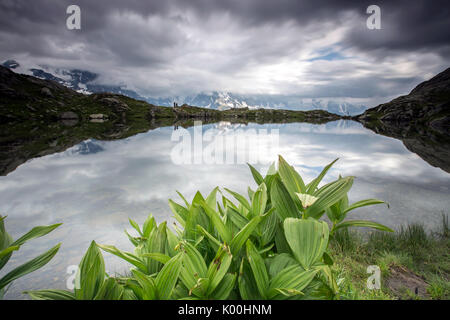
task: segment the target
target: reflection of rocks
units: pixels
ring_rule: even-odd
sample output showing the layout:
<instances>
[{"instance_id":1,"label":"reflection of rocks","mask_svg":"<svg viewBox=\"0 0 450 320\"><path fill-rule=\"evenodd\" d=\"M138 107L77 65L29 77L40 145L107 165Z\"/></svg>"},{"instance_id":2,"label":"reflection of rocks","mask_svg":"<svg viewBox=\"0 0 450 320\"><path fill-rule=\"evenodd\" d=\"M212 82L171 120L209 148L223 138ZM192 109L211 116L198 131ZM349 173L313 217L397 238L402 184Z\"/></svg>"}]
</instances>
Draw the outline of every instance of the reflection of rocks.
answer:
<instances>
[{"instance_id":1,"label":"reflection of rocks","mask_svg":"<svg viewBox=\"0 0 450 320\"><path fill-rule=\"evenodd\" d=\"M107 119L108 117L106 115L102 114L92 114L88 117L92 120L93 119Z\"/></svg>"},{"instance_id":2,"label":"reflection of rocks","mask_svg":"<svg viewBox=\"0 0 450 320\"><path fill-rule=\"evenodd\" d=\"M84 141L79 144L78 145L75 150L72 151L72 153L77 153L83 155L94 154L103 151L104 149L99 145L92 140L86 140L88 141Z\"/></svg>"},{"instance_id":3,"label":"reflection of rocks","mask_svg":"<svg viewBox=\"0 0 450 320\"><path fill-rule=\"evenodd\" d=\"M365 127L371 129L377 133L396 138L402 140L405 146L411 151L417 154L426 161L433 166L438 167L450 173L450 68L431 79L420 84L408 95L397 98L389 102L368 110L360 116L354 118L363 123Z\"/></svg>"},{"instance_id":4,"label":"reflection of rocks","mask_svg":"<svg viewBox=\"0 0 450 320\"><path fill-rule=\"evenodd\" d=\"M100 118L98 119L90 119L90 122L93 123L103 123L107 121L107 119Z\"/></svg>"},{"instance_id":5,"label":"reflection of rocks","mask_svg":"<svg viewBox=\"0 0 450 320\"><path fill-rule=\"evenodd\" d=\"M103 114L92 114L89 116L90 122L95 123L102 123L108 120L108 116Z\"/></svg>"},{"instance_id":6,"label":"reflection of rocks","mask_svg":"<svg viewBox=\"0 0 450 320\"><path fill-rule=\"evenodd\" d=\"M401 140L408 150L415 153L431 165L442 169L445 171L450 173L450 141L449 136L429 128L417 127L413 125L409 126L404 126L388 124L381 122L375 123L377 124L363 122L364 126L372 130L378 134L380 134Z\"/></svg>"},{"instance_id":7,"label":"reflection of rocks","mask_svg":"<svg viewBox=\"0 0 450 320\"><path fill-rule=\"evenodd\" d=\"M59 115L60 120L63 125L70 127L77 125L78 121L78 116L76 113L69 111L68 112L64 112Z\"/></svg>"},{"instance_id":8,"label":"reflection of rocks","mask_svg":"<svg viewBox=\"0 0 450 320\"><path fill-rule=\"evenodd\" d=\"M78 120L78 115L76 113L69 111L68 112L64 112L60 114L59 118L65 120L69 119L73 120L74 119Z\"/></svg>"},{"instance_id":9,"label":"reflection of rocks","mask_svg":"<svg viewBox=\"0 0 450 320\"><path fill-rule=\"evenodd\" d=\"M61 122L64 126L72 127L78 124L78 120L76 119L62 119Z\"/></svg>"}]
</instances>

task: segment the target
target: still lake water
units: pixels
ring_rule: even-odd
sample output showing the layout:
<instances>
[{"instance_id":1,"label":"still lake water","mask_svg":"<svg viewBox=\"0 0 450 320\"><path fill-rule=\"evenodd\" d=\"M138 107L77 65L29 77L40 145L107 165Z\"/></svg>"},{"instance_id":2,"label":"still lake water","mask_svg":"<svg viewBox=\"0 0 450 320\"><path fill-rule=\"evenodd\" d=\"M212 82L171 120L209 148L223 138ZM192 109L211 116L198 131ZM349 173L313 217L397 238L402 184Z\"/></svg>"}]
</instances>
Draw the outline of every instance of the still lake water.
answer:
<instances>
[{"instance_id":1,"label":"still lake water","mask_svg":"<svg viewBox=\"0 0 450 320\"><path fill-rule=\"evenodd\" d=\"M37 271L14 282L5 296L6 299L23 299L22 291L31 289L66 288L69 265L77 265L92 240L104 244L110 244L126 250L133 250L123 232L126 228L131 232L128 222L129 216L141 224L151 212L159 222L166 220L173 221L167 202L169 198L179 200L176 189L191 200L197 190L207 195L215 186L226 187L246 194L247 186L256 187L246 164L218 165L173 164L171 151L178 143L170 140L175 128L164 127L121 140L111 141L88 140L63 152L30 160L0 180L0 213L7 216L6 227L14 239L35 226L62 222L63 225L45 237L31 241L14 254L0 275L60 242L61 249L49 264ZM395 228L410 222L419 222L430 228L438 227L443 212L448 214L450 181L450 175L442 170L431 166L415 154L407 150L401 141L376 134L353 121L339 121L321 125L303 123L250 125L211 124L203 126L203 130L218 128L222 135L239 134L235 129L279 129L278 149L258 155L265 163L254 165L264 173L279 153L302 174L304 180L309 181L317 175L324 166L336 158L341 158L329 172L323 183L336 179L339 175L356 177L349 196L351 202L367 198L378 198L390 203L389 209L384 205L361 208L350 213L349 218L367 218ZM122 273L128 268L127 264L104 252L106 266L109 273ZM249 145L251 155L262 151ZM188 131L194 133L192 126Z\"/></svg>"}]
</instances>

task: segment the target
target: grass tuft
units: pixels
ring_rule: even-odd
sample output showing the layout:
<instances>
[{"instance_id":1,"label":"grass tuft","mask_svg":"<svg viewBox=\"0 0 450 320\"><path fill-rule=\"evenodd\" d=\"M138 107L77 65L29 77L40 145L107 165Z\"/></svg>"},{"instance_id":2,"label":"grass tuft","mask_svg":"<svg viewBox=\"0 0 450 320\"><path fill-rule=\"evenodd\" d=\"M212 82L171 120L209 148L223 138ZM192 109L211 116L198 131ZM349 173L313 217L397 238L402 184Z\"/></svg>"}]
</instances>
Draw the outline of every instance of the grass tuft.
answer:
<instances>
[{"instance_id":1,"label":"grass tuft","mask_svg":"<svg viewBox=\"0 0 450 320\"><path fill-rule=\"evenodd\" d=\"M330 241L330 249L335 259L334 272L345 279L341 284L341 289L346 292L342 298L373 299L418 299L415 294L406 290L396 294L388 288L385 280L390 277L392 268L397 268L409 270L425 280L428 285L426 289L430 299L450 299L450 246L448 226L448 216L443 215L441 225L435 232L427 232L422 224L412 224L401 227L394 233L381 232L377 231L365 234L352 230L338 230ZM369 265L378 265L381 271L382 285L381 290L369 290L366 286L368 275L365 271Z\"/></svg>"}]
</instances>

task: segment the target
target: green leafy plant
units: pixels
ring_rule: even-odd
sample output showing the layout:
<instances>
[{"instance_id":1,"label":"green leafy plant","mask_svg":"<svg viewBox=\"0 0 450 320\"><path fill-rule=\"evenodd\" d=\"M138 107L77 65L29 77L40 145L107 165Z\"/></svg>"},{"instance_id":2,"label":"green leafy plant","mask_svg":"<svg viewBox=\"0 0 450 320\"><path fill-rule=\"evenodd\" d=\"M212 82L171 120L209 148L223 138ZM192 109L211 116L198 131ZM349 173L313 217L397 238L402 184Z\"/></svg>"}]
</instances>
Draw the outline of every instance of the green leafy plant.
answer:
<instances>
[{"instance_id":1,"label":"green leafy plant","mask_svg":"<svg viewBox=\"0 0 450 320\"><path fill-rule=\"evenodd\" d=\"M328 248L329 240L335 231L353 226L370 227L386 231L391 229L374 222L355 220L345 220L347 213L359 207L382 203L383 201L372 199L365 200L349 205L347 195L353 184L353 177L343 177L320 187L323 178L337 160L327 165L317 177L306 184L299 173L280 156L278 168L273 163L264 177L253 167L249 165L253 177L257 185L256 191L248 188L247 197L229 189L220 190L217 186L206 198L198 191L189 203L180 192L181 204L169 199L169 205L178 224L174 224L174 232L164 222L158 225L151 214L141 227L130 218L130 224L137 233L136 237L124 231L134 247L134 252L123 251L113 246L92 243L80 264L79 273L79 287L74 292L45 290L29 292L30 296L36 299L70 298L75 299L302 299L339 299L340 286L330 266L334 263ZM123 259L132 265L131 274L126 277L112 278L105 274L103 260L99 248ZM331 228L321 219L325 213L331 221Z\"/></svg>"},{"instance_id":2,"label":"green leafy plant","mask_svg":"<svg viewBox=\"0 0 450 320\"><path fill-rule=\"evenodd\" d=\"M4 221L6 217L4 216L0 216L0 270L4 267L11 257L14 252L19 250L22 245L26 243L26 242L35 238L41 237L51 232L62 224L57 224L46 226L38 226L33 228L21 237L14 241L5 229ZM59 250L60 243L46 252L19 266L0 278L0 299L2 299L9 285L15 280L40 268L47 264Z\"/></svg>"},{"instance_id":3,"label":"green leafy plant","mask_svg":"<svg viewBox=\"0 0 450 320\"><path fill-rule=\"evenodd\" d=\"M119 279L106 276L104 261L101 252L96 244L93 240L87 251L80 262L75 279L75 287L74 292L63 290L45 290L25 291L32 299L39 300L117 300L130 298L131 299L135 298L131 291L126 292L124 286L119 283Z\"/></svg>"},{"instance_id":4,"label":"green leafy plant","mask_svg":"<svg viewBox=\"0 0 450 320\"><path fill-rule=\"evenodd\" d=\"M353 183L354 177L340 177L336 180L320 187L318 186L337 159L332 162L325 167L318 176L309 183L305 184L299 173L279 155L279 165L278 174L273 180L271 188L271 194L272 202L277 209L276 211L281 220L291 217L299 217L320 219L325 212L333 225L331 231L332 236L335 231L342 228L355 227L367 227L389 232L393 232L393 230L381 224L375 222L363 220L345 220L349 212L361 207L385 203L384 201L373 199L362 200L349 205L348 199L348 195ZM253 167L252 172L256 171Z\"/></svg>"}]
</instances>

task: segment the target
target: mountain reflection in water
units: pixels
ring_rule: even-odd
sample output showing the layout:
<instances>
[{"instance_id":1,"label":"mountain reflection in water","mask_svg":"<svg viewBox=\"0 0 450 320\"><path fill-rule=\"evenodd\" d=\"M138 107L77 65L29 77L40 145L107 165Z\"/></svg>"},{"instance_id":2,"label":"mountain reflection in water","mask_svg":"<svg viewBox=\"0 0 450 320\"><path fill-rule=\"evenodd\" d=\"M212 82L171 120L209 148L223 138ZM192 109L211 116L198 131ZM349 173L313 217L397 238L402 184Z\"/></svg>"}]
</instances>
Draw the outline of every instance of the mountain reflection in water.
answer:
<instances>
[{"instance_id":1,"label":"mountain reflection in water","mask_svg":"<svg viewBox=\"0 0 450 320\"><path fill-rule=\"evenodd\" d=\"M141 224L150 212L160 222L167 219L173 223L167 201L170 197L178 202L177 189L190 200L198 189L205 194L218 185L246 194L247 186L255 187L250 171L246 165L175 165L171 160L171 151L177 143L170 140L174 127L163 127L121 140L109 141L87 140L62 152L30 160L6 176L0 177L0 213L7 216L6 225L12 236L16 237L34 226L62 222L62 226L47 236L33 241L30 245L25 245L11 260L4 271L49 248L57 242L63 242L60 251L50 263L38 272L16 280L8 292L5 298L23 298L20 293L26 289L65 288L68 276L66 272L68 265L77 265L92 240L104 244L111 244L127 250L132 249L123 231L128 225L129 216ZM367 198L378 198L389 202L390 208L380 205L354 210L349 218L367 218L394 227L411 222L422 222L429 228L440 224L441 215L450 205L449 193L450 175L441 169L433 167L405 147L401 141L376 134L353 121L338 121L320 125L301 123L279 124L250 124L240 129L279 129L279 153L299 170L306 182L315 177L324 166L336 158L341 158L329 172L323 183L336 179L339 175L356 177L349 196L351 202ZM103 254L110 273L123 272L127 266L122 262L108 254ZM261 154L259 158L265 162L254 166L265 174L270 162L277 160L277 154ZM233 125L222 123L219 128L223 134L236 134ZM215 123L203 126L203 130L220 126ZM187 128L192 134L194 128Z\"/></svg>"}]
</instances>

